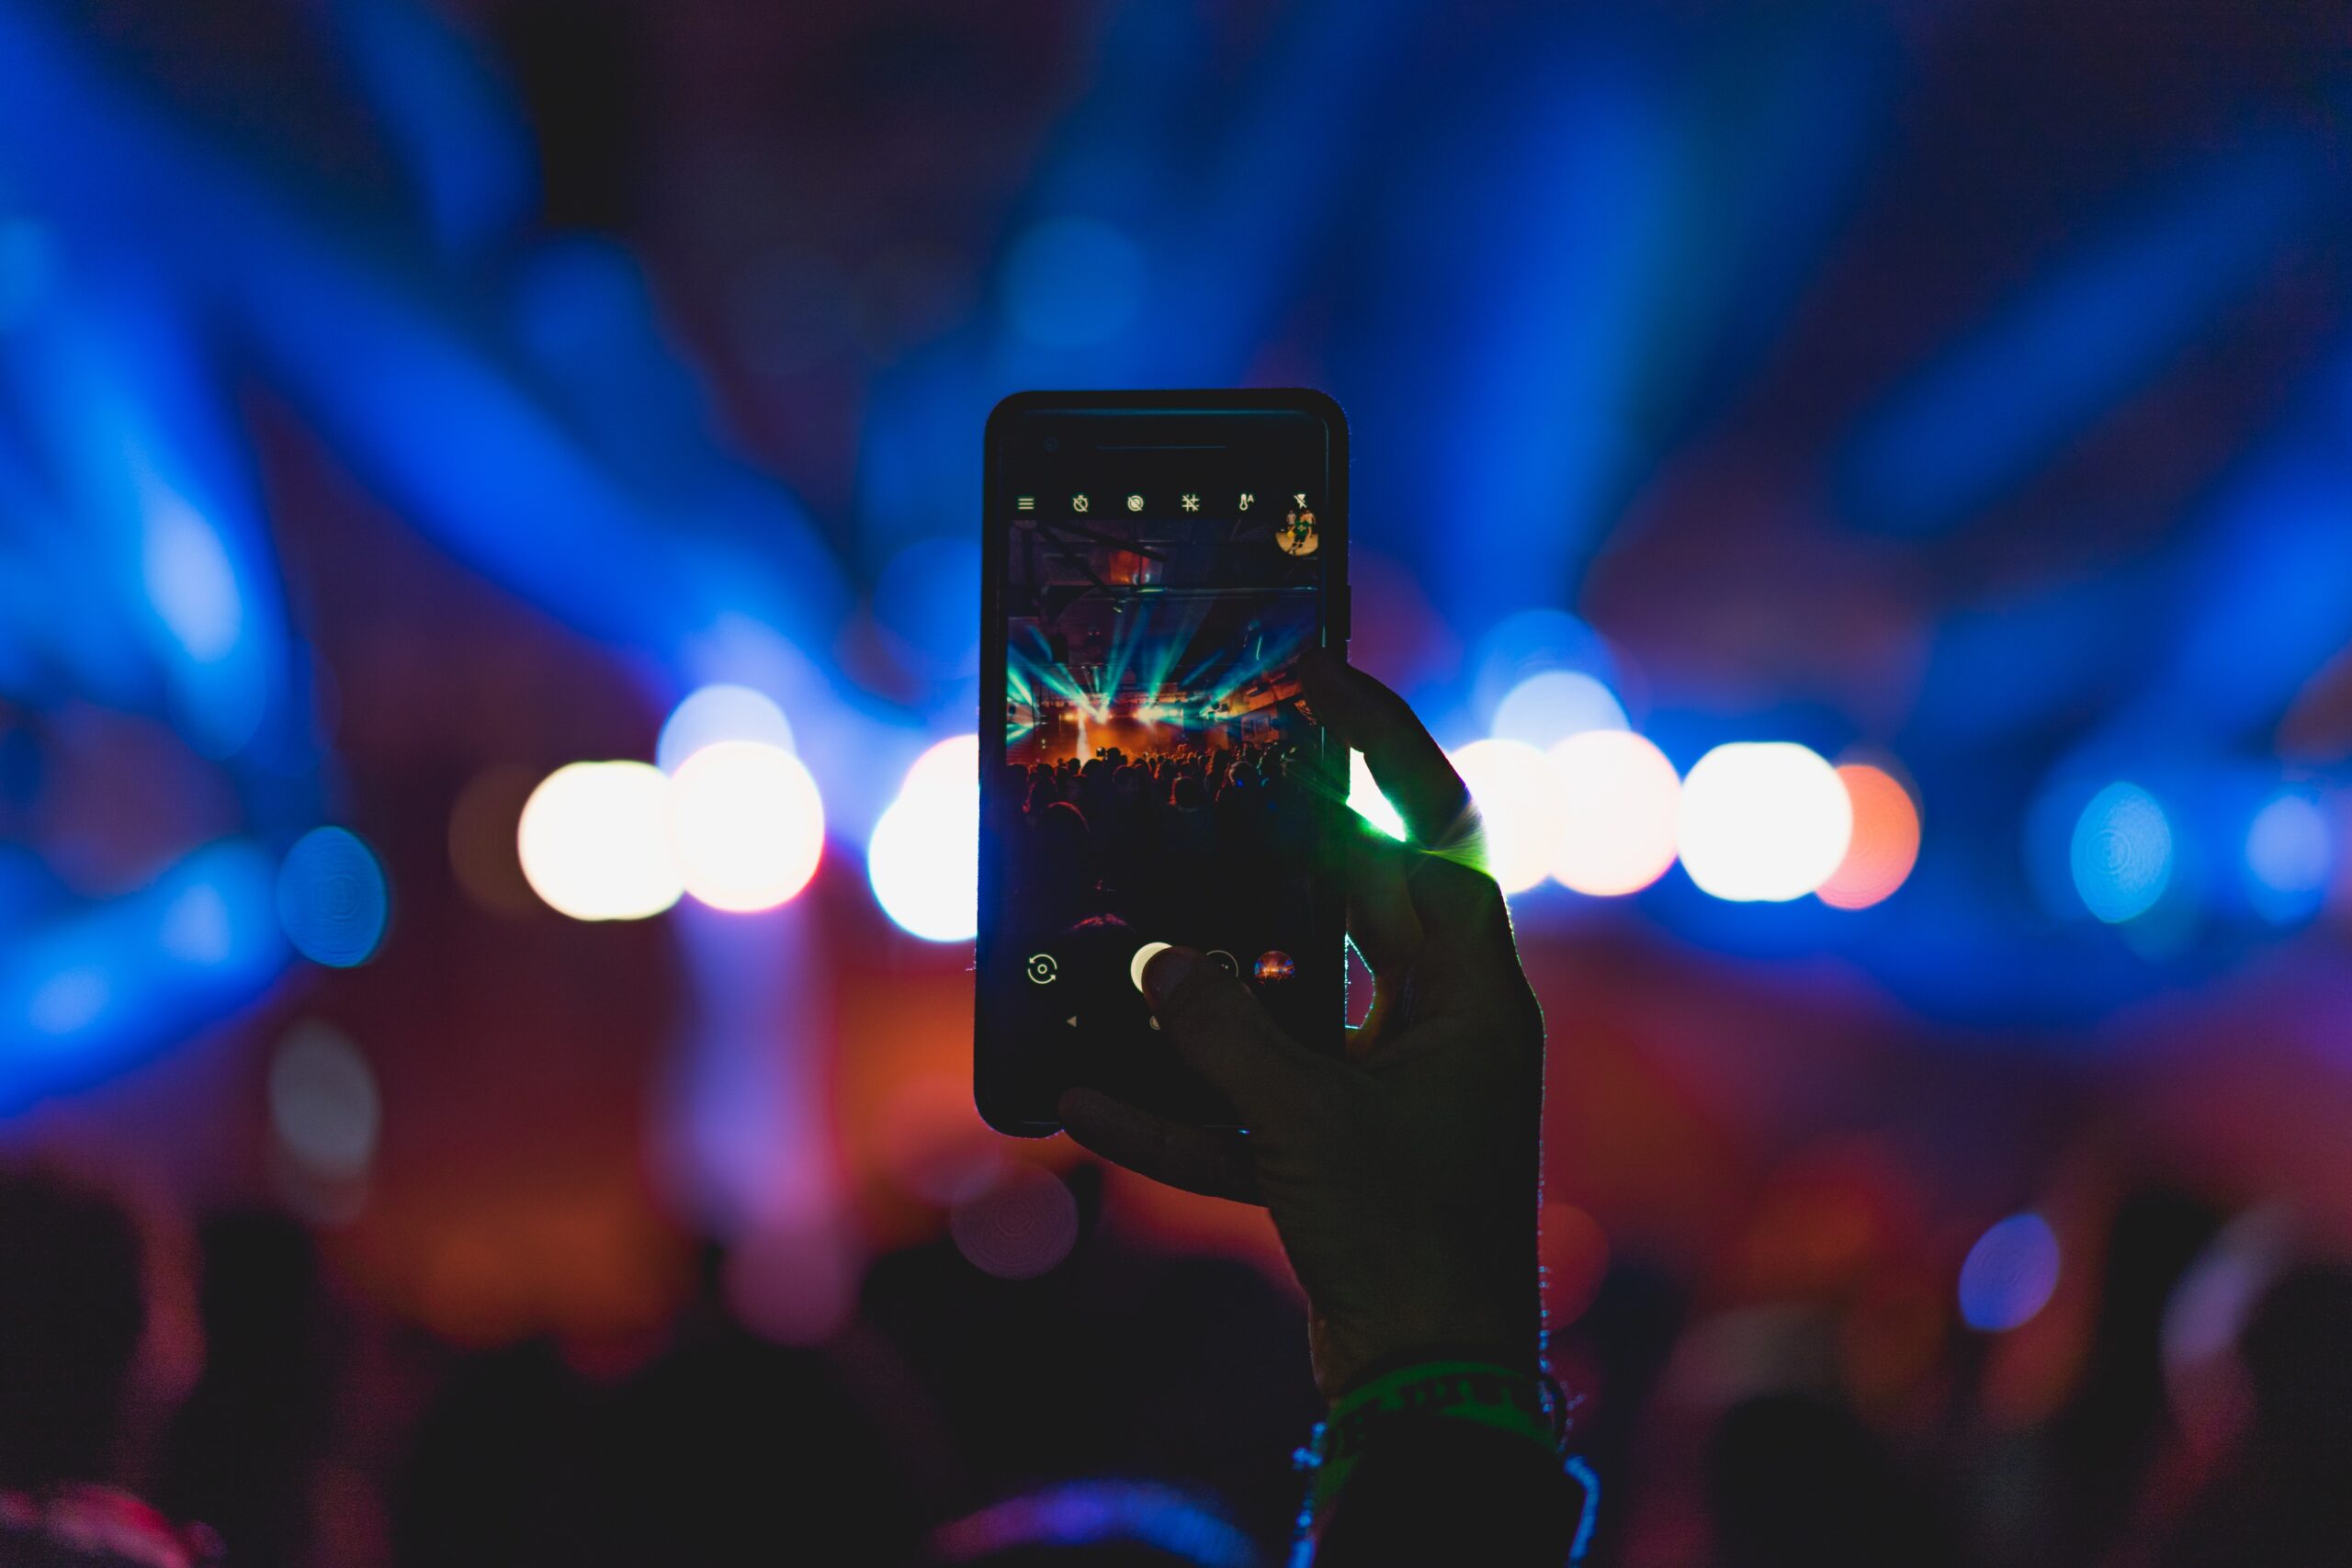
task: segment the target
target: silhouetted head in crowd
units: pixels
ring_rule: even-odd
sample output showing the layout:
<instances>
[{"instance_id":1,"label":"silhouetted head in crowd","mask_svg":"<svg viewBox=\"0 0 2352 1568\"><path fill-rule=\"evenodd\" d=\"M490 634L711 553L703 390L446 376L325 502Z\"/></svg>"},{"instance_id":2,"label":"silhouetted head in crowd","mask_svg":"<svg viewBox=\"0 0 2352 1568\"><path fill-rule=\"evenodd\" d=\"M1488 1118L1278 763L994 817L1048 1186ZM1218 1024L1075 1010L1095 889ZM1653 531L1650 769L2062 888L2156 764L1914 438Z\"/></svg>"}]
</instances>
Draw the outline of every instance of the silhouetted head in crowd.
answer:
<instances>
[{"instance_id":1,"label":"silhouetted head in crowd","mask_svg":"<svg viewBox=\"0 0 2352 1568\"><path fill-rule=\"evenodd\" d=\"M1716 1430L1707 1458L1707 1491L1720 1568L1864 1568L1897 1563L1920 1568L1948 1561L1947 1538L1923 1498L1905 1485L1883 1445L1849 1409L1813 1395L1790 1393L1753 1397L1729 1409Z\"/></svg>"},{"instance_id":2,"label":"silhouetted head in crowd","mask_svg":"<svg viewBox=\"0 0 2352 1568\"><path fill-rule=\"evenodd\" d=\"M97 1190L40 1167L0 1166L0 1489L29 1493L108 1479L118 1450L131 1377L148 1319L143 1249L137 1224L122 1204Z\"/></svg>"},{"instance_id":3,"label":"silhouetted head in crowd","mask_svg":"<svg viewBox=\"0 0 2352 1568\"><path fill-rule=\"evenodd\" d=\"M2251 1425L2240 1450L2190 1506L2157 1561L2164 1568L2342 1568L2352 1536L2352 1492L2344 1482L2352 1461L2352 1267L2307 1263L2281 1277L2263 1296L2238 1341L2251 1406Z\"/></svg>"},{"instance_id":4,"label":"silhouetted head in crowd","mask_svg":"<svg viewBox=\"0 0 2352 1568\"><path fill-rule=\"evenodd\" d=\"M1197 810L1206 804L1205 793L1200 780L1188 774L1177 777L1171 787L1170 799L1172 806L1181 810Z\"/></svg>"},{"instance_id":5,"label":"silhouetted head in crowd","mask_svg":"<svg viewBox=\"0 0 2352 1568\"><path fill-rule=\"evenodd\" d=\"M1042 852L1049 856L1057 852L1073 855L1082 853L1088 843L1089 823L1079 807L1065 800L1049 803L1038 815L1036 824Z\"/></svg>"},{"instance_id":6,"label":"silhouetted head in crowd","mask_svg":"<svg viewBox=\"0 0 2352 1568\"><path fill-rule=\"evenodd\" d=\"M2241 1350L2252 1399L2255 1428L2261 1441L2352 1461L2352 1266L2312 1264L2297 1269L2279 1280L2264 1296L2243 1334Z\"/></svg>"},{"instance_id":7,"label":"silhouetted head in crowd","mask_svg":"<svg viewBox=\"0 0 2352 1568\"><path fill-rule=\"evenodd\" d=\"M203 1373L166 1434L153 1500L173 1517L201 1519L232 1541L238 1568L291 1568L315 1560L311 1497L326 1450L333 1411L336 1350L315 1240L301 1222L281 1212L254 1209L215 1214L200 1225L199 1311L206 1350Z\"/></svg>"}]
</instances>

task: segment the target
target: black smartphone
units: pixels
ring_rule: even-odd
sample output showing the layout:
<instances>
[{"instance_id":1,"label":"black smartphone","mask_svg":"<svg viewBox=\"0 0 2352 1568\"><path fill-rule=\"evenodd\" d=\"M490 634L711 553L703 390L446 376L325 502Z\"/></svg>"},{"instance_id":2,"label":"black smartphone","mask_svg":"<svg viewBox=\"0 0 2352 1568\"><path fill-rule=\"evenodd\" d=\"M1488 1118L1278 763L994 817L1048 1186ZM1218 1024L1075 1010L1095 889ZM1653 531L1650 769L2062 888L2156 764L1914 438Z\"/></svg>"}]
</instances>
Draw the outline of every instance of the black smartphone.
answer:
<instances>
[{"instance_id":1,"label":"black smartphone","mask_svg":"<svg viewBox=\"0 0 2352 1568\"><path fill-rule=\"evenodd\" d=\"M1305 1044L1338 1051L1344 1025L1344 903L1340 849L1349 766L1300 692L1296 660L1310 647L1343 652L1347 637L1347 425L1333 400L1309 390L1019 393L998 405L986 424L980 741L981 827L974 1090L983 1118L1008 1134L1052 1134L1062 1090L1082 1084L1195 1125L1238 1125L1232 1108L1177 1059L1140 994L1140 969L1159 943L1195 947L1252 986L1272 1017Z\"/></svg>"}]
</instances>

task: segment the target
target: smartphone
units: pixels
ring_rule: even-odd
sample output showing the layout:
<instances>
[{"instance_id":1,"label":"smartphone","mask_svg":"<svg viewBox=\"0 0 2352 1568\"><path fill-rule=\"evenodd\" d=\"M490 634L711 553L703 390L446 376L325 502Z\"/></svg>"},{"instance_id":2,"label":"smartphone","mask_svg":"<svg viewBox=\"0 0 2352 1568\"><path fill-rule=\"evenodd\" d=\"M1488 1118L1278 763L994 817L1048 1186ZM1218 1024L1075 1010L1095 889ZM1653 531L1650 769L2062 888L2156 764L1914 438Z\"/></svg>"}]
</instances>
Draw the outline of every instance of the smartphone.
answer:
<instances>
[{"instance_id":1,"label":"smartphone","mask_svg":"<svg viewBox=\"0 0 2352 1568\"><path fill-rule=\"evenodd\" d=\"M1163 942L1196 948L1251 986L1272 1018L1305 1044L1337 1052L1343 1035L1346 967L1340 840L1349 767L1300 691L1296 660L1310 647L1343 652L1347 638L1347 424L1332 399L1309 390L1019 393L998 405L986 423L980 743L981 832L976 977L975 1097L984 1119L1008 1134L1053 1134L1061 1092L1082 1084L1194 1125L1236 1126L1233 1110L1174 1055L1139 990L1142 963Z\"/></svg>"}]
</instances>

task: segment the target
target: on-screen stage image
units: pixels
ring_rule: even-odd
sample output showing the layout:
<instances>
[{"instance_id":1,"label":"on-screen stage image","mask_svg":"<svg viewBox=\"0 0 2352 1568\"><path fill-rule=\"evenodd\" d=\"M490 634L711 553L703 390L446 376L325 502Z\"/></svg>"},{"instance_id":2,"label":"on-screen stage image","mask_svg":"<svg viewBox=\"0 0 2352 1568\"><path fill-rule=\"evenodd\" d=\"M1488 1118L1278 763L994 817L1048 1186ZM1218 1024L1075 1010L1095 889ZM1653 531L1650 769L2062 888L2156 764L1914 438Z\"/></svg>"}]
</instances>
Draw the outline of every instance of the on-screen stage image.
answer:
<instances>
[{"instance_id":1,"label":"on-screen stage image","mask_svg":"<svg viewBox=\"0 0 2352 1568\"><path fill-rule=\"evenodd\" d=\"M1011 902L1022 925L1046 935L1104 916L1157 940L1184 941L1254 962L1307 919L1318 734L1297 682L1296 658L1316 637L1318 562L1283 547L1299 530L1302 506L1260 504L1253 517L1235 491L1208 498L1216 513L1114 511L1059 521L1017 520L1009 559L1005 804L1018 811L1008 860Z\"/></svg>"},{"instance_id":2,"label":"on-screen stage image","mask_svg":"<svg viewBox=\"0 0 2352 1568\"><path fill-rule=\"evenodd\" d=\"M1020 960L1050 953L1059 984L1038 1005L1067 1019L1087 999L1099 1013L1132 1010L1132 955L1148 942L1193 945L1251 980L1279 1015L1298 971L1295 955L1314 942L1314 872L1332 794L1321 784L1322 735L1299 684L1297 660L1318 636L1321 559L1314 549L1315 513L1295 492L1253 494L1237 485L1220 491L1111 489L1112 504L1088 513L1013 517L1006 567L1005 774L991 797L992 827L1004 850L1004 900ZM1136 511L1120 504L1130 492L1145 500Z\"/></svg>"}]
</instances>

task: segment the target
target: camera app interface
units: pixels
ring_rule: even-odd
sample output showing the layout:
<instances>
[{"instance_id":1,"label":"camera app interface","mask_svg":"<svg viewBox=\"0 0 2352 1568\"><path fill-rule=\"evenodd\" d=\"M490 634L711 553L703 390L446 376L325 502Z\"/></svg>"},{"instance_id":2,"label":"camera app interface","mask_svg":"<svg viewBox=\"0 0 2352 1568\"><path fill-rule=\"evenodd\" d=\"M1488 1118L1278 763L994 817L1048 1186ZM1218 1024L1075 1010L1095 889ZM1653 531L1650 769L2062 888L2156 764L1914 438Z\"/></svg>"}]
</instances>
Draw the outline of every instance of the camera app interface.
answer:
<instances>
[{"instance_id":1,"label":"camera app interface","mask_svg":"<svg viewBox=\"0 0 2352 1568\"><path fill-rule=\"evenodd\" d=\"M1314 880L1333 793L1322 784L1322 734L1298 686L1297 658L1317 640L1325 560L1316 511L1320 446L1306 460L1239 448L1088 452L1006 498L1004 758L988 804L1001 856L1002 923L991 961L1021 1025L1046 1089L1082 1082L1179 1109L1206 1092L1180 1073L1139 993L1142 964L1164 942L1193 947L1253 987L1276 1020L1309 1031L1340 954L1318 951Z\"/></svg>"}]
</instances>

